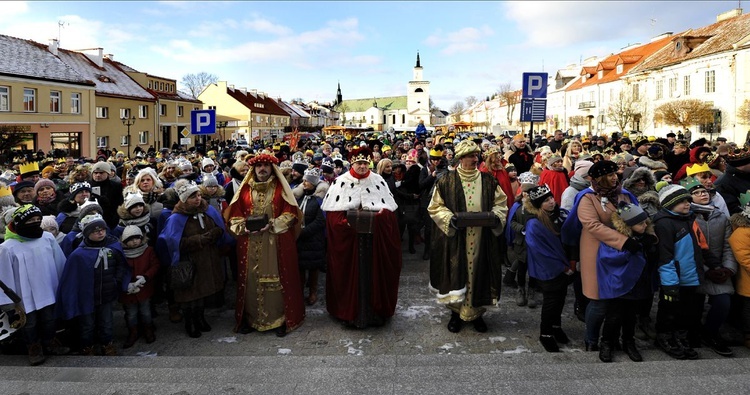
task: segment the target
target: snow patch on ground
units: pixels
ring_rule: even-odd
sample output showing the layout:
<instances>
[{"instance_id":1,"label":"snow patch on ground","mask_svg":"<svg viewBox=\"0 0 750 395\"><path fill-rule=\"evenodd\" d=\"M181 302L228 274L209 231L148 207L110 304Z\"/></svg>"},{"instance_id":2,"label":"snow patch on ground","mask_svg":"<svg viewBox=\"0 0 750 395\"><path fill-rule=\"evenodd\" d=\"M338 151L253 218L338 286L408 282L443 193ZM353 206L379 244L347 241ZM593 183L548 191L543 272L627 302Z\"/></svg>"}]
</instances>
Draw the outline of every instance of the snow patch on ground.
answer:
<instances>
[{"instance_id":1,"label":"snow patch on ground","mask_svg":"<svg viewBox=\"0 0 750 395\"><path fill-rule=\"evenodd\" d=\"M353 347L354 343L354 342L348 339L341 339L343 340L339 340L339 343L343 345L342 346L347 348L347 353L351 355L360 356L364 355L364 351L361 349ZM361 339L357 342L360 346L364 343L366 342L370 342L370 340L368 339Z\"/></svg>"},{"instance_id":2,"label":"snow patch on ground","mask_svg":"<svg viewBox=\"0 0 750 395\"><path fill-rule=\"evenodd\" d=\"M506 337L500 336L496 336L498 337L491 337L490 336L489 341L493 344L497 342L504 342L507 340Z\"/></svg>"},{"instance_id":3,"label":"snow patch on ground","mask_svg":"<svg viewBox=\"0 0 750 395\"><path fill-rule=\"evenodd\" d=\"M512 350L507 350L503 351L503 354L514 354L527 353L531 352L529 349L523 346L518 346L516 349Z\"/></svg>"},{"instance_id":4,"label":"snow patch on ground","mask_svg":"<svg viewBox=\"0 0 750 395\"><path fill-rule=\"evenodd\" d=\"M230 336L232 337L227 337L219 338L215 339L216 342L223 343L237 343L237 337L235 336Z\"/></svg>"},{"instance_id":5,"label":"snow patch on ground","mask_svg":"<svg viewBox=\"0 0 750 395\"><path fill-rule=\"evenodd\" d=\"M436 306L424 306L410 306L406 309L398 312L398 314L412 320L425 316L432 317L432 311Z\"/></svg>"},{"instance_id":6,"label":"snow patch on ground","mask_svg":"<svg viewBox=\"0 0 750 395\"><path fill-rule=\"evenodd\" d=\"M156 357L158 354L155 352L145 351L143 352L137 352L136 356L147 357Z\"/></svg>"},{"instance_id":7,"label":"snow patch on ground","mask_svg":"<svg viewBox=\"0 0 750 395\"><path fill-rule=\"evenodd\" d=\"M283 348L279 348L277 353L280 355L288 355L292 354L292 350L291 349Z\"/></svg>"}]
</instances>

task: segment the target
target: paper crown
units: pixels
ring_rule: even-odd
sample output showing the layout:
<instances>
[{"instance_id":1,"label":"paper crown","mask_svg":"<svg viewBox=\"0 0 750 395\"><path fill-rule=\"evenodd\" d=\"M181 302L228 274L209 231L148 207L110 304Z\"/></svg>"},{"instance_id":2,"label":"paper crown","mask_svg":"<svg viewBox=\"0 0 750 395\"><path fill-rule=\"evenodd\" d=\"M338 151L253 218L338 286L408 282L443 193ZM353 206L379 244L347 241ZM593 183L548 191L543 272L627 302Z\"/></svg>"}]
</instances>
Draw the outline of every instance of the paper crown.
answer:
<instances>
[{"instance_id":1,"label":"paper crown","mask_svg":"<svg viewBox=\"0 0 750 395\"><path fill-rule=\"evenodd\" d=\"M320 178L322 174L321 170L318 168L310 168L304 171L304 176L307 177L307 176Z\"/></svg>"},{"instance_id":2,"label":"paper crown","mask_svg":"<svg viewBox=\"0 0 750 395\"><path fill-rule=\"evenodd\" d=\"M529 199L533 201L535 201L545 196L546 195L551 194L551 191L549 187L545 184L532 189L528 192Z\"/></svg>"},{"instance_id":3,"label":"paper crown","mask_svg":"<svg viewBox=\"0 0 750 395\"><path fill-rule=\"evenodd\" d=\"M687 167L686 170L688 176L693 176L693 175L705 172L711 172L711 170L708 165L709 164L703 163L697 164L697 163Z\"/></svg>"},{"instance_id":4,"label":"paper crown","mask_svg":"<svg viewBox=\"0 0 750 395\"><path fill-rule=\"evenodd\" d=\"M292 155L292 162L295 163L307 162L305 158L305 154L299 150Z\"/></svg>"},{"instance_id":5,"label":"paper crown","mask_svg":"<svg viewBox=\"0 0 750 395\"><path fill-rule=\"evenodd\" d=\"M438 150L434 148L431 148L429 152L429 156L435 158L439 158L443 156L443 152L442 150Z\"/></svg>"},{"instance_id":6,"label":"paper crown","mask_svg":"<svg viewBox=\"0 0 750 395\"><path fill-rule=\"evenodd\" d=\"M747 192L740 194L739 199L740 205L743 207L750 206L750 190L747 191Z\"/></svg>"},{"instance_id":7,"label":"paper crown","mask_svg":"<svg viewBox=\"0 0 750 395\"><path fill-rule=\"evenodd\" d=\"M688 176L679 183L689 192L691 192L695 189L700 188L705 188L701 183L700 181L693 177L689 176Z\"/></svg>"},{"instance_id":8,"label":"paper crown","mask_svg":"<svg viewBox=\"0 0 750 395\"><path fill-rule=\"evenodd\" d=\"M20 174L23 175L29 173L35 172L39 172L39 166L38 162L30 162L28 163L20 164L19 167Z\"/></svg>"},{"instance_id":9,"label":"paper crown","mask_svg":"<svg viewBox=\"0 0 750 395\"><path fill-rule=\"evenodd\" d=\"M7 196L11 196L12 194L11 188L7 186L0 186L0 198Z\"/></svg>"}]
</instances>

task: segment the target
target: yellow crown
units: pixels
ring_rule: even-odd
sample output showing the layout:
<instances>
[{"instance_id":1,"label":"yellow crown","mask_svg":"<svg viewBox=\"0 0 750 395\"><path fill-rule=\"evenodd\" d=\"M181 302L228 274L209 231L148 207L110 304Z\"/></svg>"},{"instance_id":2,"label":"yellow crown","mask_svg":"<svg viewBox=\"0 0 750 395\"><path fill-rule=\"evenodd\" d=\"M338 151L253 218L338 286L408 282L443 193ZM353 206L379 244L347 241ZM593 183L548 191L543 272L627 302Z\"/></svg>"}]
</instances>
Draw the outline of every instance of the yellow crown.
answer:
<instances>
[{"instance_id":1,"label":"yellow crown","mask_svg":"<svg viewBox=\"0 0 750 395\"><path fill-rule=\"evenodd\" d=\"M0 186L0 198L12 195L12 192L10 187L6 186L2 186L1 188Z\"/></svg>"},{"instance_id":2,"label":"yellow crown","mask_svg":"<svg viewBox=\"0 0 750 395\"><path fill-rule=\"evenodd\" d=\"M693 175L705 172L711 172L711 170L708 165L709 164L703 163L699 164L695 164L686 168L687 175L689 176L693 176Z\"/></svg>"},{"instance_id":3,"label":"yellow crown","mask_svg":"<svg viewBox=\"0 0 750 395\"><path fill-rule=\"evenodd\" d=\"M29 173L34 172L34 171L39 172L39 166L38 162L28 162L30 163L20 164L19 166L19 170L21 175Z\"/></svg>"}]
</instances>

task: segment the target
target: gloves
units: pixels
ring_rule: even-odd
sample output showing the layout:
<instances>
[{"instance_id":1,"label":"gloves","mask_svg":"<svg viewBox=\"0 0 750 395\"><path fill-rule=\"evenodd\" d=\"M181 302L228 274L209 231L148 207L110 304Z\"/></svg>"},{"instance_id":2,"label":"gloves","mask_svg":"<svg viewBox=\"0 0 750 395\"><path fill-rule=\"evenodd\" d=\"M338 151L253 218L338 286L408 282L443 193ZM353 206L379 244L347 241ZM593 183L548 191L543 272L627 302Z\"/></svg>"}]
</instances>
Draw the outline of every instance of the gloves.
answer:
<instances>
[{"instance_id":1,"label":"gloves","mask_svg":"<svg viewBox=\"0 0 750 395\"><path fill-rule=\"evenodd\" d=\"M728 268L727 271L721 270L726 268L716 268L710 269L705 273L706 278L716 284L722 284L726 282L729 277L728 273L727 275Z\"/></svg>"},{"instance_id":2,"label":"gloves","mask_svg":"<svg viewBox=\"0 0 750 395\"><path fill-rule=\"evenodd\" d=\"M209 231L211 235L212 239L212 240L216 241L217 240L223 235L223 231L220 227L216 226Z\"/></svg>"},{"instance_id":3,"label":"gloves","mask_svg":"<svg viewBox=\"0 0 750 395\"><path fill-rule=\"evenodd\" d=\"M654 245L658 243L658 239L656 236L649 234L645 233L641 238L640 243L644 246L649 246Z\"/></svg>"},{"instance_id":4,"label":"gloves","mask_svg":"<svg viewBox=\"0 0 750 395\"><path fill-rule=\"evenodd\" d=\"M723 267L721 267L717 269L722 271L727 274L726 275L728 280L732 278L733 277L735 273L730 269L722 266Z\"/></svg>"},{"instance_id":5,"label":"gloves","mask_svg":"<svg viewBox=\"0 0 750 395\"><path fill-rule=\"evenodd\" d=\"M674 285L676 286L662 286L662 298L667 302L679 302L679 286Z\"/></svg>"},{"instance_id":6,"label":"gloves","mask_svg":"<svg viewBox=\"0 0 750 395\"><path fill-rule=\"evenodd\" d=\"M127 290L127 294L135 294L139 292L140 292L141 288L135 283L137 282L132 282L128 284Z\"/></svg>"},{"instance_id":7,"label":"gloves","mask_svg":"<svg viewBox=\"0 0 750 395\"><path fill-rule=\"evenodd\" d=\"M458 227L456 225L457 218L455 215L451 217L449 225L452 228L458 230Z\"/></svg>"},{"instance_id":8,"label":"gloves","mask_svg":"<svg viewBox=\"0 0 750 395\"><path fill-rule=\"evenodd\" d=\"M141 275L137 275L136 277L136 281L135 283L139 288L145 285L146 281L145 277Z\"/></svg>"},{"instance_id":9,"label":"gloves","mask_svg":"<svg viewBox=\"0 0 750 395\"><path fill-rule=\"evenodd\" d=\"M626 250L634 254L638 253L642 248L641 244L636 241L636 240L632 238L628 238L624 244L622 250L624 251Z\"/></svg>"},{"instance_id":10,"label":"gloves","mask_svg":"<svg viewBox=\"0 0 750 395\"><path fill-rule=\"evenodd\" d=\"M22 303L16 303L14 307L15 309L15 314L18 318L14 320L10 323L10 327L14 329L18 329L23 327L26 323L26 315L25 310Z\"/></svg>"}]
</instances>

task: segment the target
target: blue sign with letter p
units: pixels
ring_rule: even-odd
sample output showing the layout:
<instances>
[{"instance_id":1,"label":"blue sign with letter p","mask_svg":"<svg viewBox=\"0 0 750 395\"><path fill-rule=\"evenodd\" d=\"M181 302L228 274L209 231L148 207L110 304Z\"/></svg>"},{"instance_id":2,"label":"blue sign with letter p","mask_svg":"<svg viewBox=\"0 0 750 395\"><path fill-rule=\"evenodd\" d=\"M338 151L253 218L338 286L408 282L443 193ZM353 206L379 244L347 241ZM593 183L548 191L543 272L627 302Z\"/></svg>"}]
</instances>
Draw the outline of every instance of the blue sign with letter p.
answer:
<instances>
[{"instance_id":1,"label":"blue sign with letter p","mask_svg":"<svg viewBox=\"0 0 750 395\"><path fill-rule=\"evenodd\" d=\"M547 96L547 81L548 77L547 73L537 73L527 72L523 74L522 95L522 99L545 99Z\"/></svg>"},{"instance_id":2,"label":"blue sign with letter p","mask_svg":"<svg viewBox=\"0 0 750 395\"><path fill-rule=\"evenodd\" d=\"M214 109L207 110L191 110L191 134L196 135L204 135L216 133L216 113Z\"/></svg>"}]
</instances>

